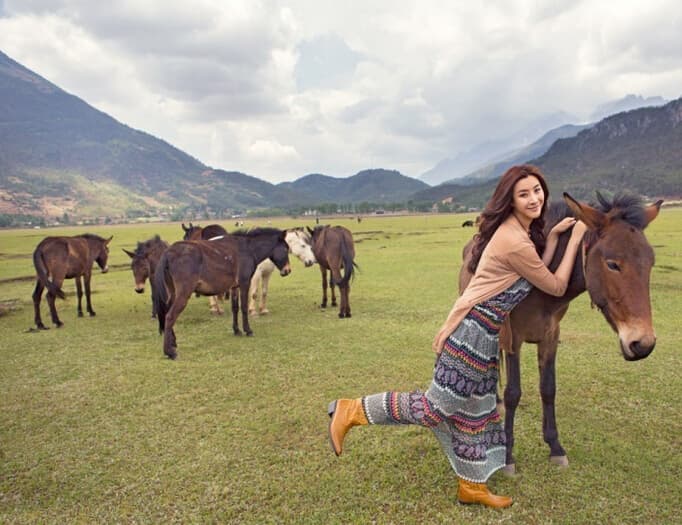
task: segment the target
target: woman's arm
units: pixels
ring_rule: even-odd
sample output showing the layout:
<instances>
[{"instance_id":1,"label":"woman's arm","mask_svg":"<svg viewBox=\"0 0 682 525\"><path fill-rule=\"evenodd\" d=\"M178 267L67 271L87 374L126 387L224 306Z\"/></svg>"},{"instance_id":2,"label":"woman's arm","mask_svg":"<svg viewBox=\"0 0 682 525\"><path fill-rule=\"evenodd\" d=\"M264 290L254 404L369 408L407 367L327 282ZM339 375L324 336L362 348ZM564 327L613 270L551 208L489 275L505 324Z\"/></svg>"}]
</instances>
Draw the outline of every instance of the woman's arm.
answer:
<instances>
[{"instance_id":1,"label":"woman's arm","mask_svg":"<svg viewBox=\"0 0 682 525\"><path fill-rule=\"evenodd\" d=\"M542 262L548 267L551 262L557 247L560 234L567 230L576 223L576 219L572 217L567 217L558 223L551 229L547 238L546 246L542 256Z\"/></svg>"},{"instance_id":2,"label":"woman's arm","mask_svg":"<svg viewBox=\"0 0 682 525\"><path fill-rule=\"evenodd\" d=\"M579 246L586 229L584 223L577 221L574 226L565 252L557 270L553 274L538 256L531 244L509 254L509 262L514 270L521 276L525 278L532 284L546 293L556 296L564 295L571 274Z\"/></svg>"}]
</instances>

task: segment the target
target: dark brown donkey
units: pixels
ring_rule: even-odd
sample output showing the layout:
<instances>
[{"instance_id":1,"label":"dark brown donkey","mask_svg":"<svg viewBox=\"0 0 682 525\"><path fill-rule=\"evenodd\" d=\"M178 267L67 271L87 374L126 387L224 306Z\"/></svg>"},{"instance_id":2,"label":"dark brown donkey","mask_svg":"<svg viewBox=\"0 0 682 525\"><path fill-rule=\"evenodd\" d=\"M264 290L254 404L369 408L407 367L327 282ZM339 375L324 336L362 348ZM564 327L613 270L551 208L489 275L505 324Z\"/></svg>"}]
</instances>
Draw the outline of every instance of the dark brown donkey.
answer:
<instances>
[{"instance_id":1,"label":"dark brown donkey","mask_svg":"<svg viewBox=\"0 0 682 525\"><path fill-rule=\"evenodd\" d=\"M595 207L579 202L564 193L565 202L550 206L546 219L546 233L564 217L573 216L583 221L589 227L582 242L566 292L562 297L551 296L535 288L511 313L500 334L500 344L504 352L507 380L504 392L506 447L506 473L515 474L515 460L513 456L515 413L521 397L520 350L524 342L537 344L543 414L543 436L550 449L550 462L562 466L568 466L566 453L559 441L555 412L556 377L555 362L560 330L558 325L568 309L570 301L587 290L592 302L596 306L619 337L619 346L624 359L633 361L645 358L653 351L656 341L652 320L649 290L649 280L655 253L642 232L658 214L662 200L645 207L639 197L623 195L617 196L610 203L598 193L599 206ZM555 255L549 267L554 272L563 257L570 234L566 232L561 235ZM460 274L460 291L471 276L467 270L470 243L464 250L465 261Z\"/></svg>"},{"instance_id":2,"label":"dark brown donkey","mask_svg":"<svg viewBox=\"0 0 682 525\"><path fill-rule=\"evenodd\" d=\"M122 249L131 259L131 269L133 273L135 288L135 292L140 294L144 292L145 283L148 278L153 291L155 270L163 252L169 247L168 243L162 240L158 234L154 237L144 242L138 242L137 246L134 252ZM152 317L156 317L156 310L152 300Z\"/></svg>"},{"instance_id":3,"label":"dark brown donkey","mask_svg":"<svg viewBox=\"0 0 682 525\"><path fill-rule=\"evenodd\" d=\"M350 281L357 266L354 261L355 255L353 239L351 232L343 226L318 226L313 230L308 228L312 241L312 250L319 264L322 277L322 299L321 308L327 308L327 271L330 271L329 287L331 291L331 305L336 307L336 299L334 289L335 285L339 287L341 298L339 313L339 318L351 318L351 310L349 302ZM340 269L345 269L342 277Z\"/></svg>"},{"instance_id":4,"label":"dark brown donkey","mask_svg":"<svg viewBox=\"0 0 682 525\"><path fill-rule=\"evenodd\" d=\"M40 242L34 251L33 258L37 276L33 297L35 316L35 323L38 329L47 329L42 321L40 311L40 304L43 291L47 287L46 297L50 310L52 321L57 327L64 326L57 314L55 303L56 297L64 299L65 295L61 288L64 279L74 278L76 283L78 302L78 316L82 318L83 314L82 308L83 282L85 289L87 311L91 317L96 315L91 304L91 292L90 283L93 264L96 262L104 274L108 271L108 245L113 236L106 239L93 234L86 234L70 237L47 237Z\"/></svg>"},{"instance_id":5,"label":"dark brown donkey","mask_svg":"<svg viewBox=\"0 0 682 525\"><path fill-rule=\"evenodd\" d=\"M289 248L285 241L285 232L271 227L219 236L210 240L180 241L173 244L162 256L156 271L153 298L156 308L160 331L164 334L164 353L173 360L177 355L177 345L173 327L179 315L184 309L192 293L208 296L232 292L233 331L236 336L241 334L238 323L239 300L241 296L242 326L247 335L253 334L248 321L248 296L250 280L258 263L268 257L275 263L283 277L291 272L288 257Z\"/></svg>"}]
</instances>

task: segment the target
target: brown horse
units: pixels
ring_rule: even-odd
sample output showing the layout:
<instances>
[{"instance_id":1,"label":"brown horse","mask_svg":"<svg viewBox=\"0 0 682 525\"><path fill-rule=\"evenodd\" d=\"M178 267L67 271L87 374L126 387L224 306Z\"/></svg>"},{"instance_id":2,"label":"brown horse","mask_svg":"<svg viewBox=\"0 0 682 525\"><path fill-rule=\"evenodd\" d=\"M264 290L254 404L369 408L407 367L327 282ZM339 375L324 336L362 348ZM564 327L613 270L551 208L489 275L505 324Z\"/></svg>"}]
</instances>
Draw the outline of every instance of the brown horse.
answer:
<instances>
[{"instance_id":1,"label":"brown horse","mask_svg":"<svg viewBox=\"0 0 682 525\"><path fill-rule=\"evenodd\" d=\"M587 290L592 300L619 338L619 346L624 359L631 361L646 358L654 348L656 339L653 327L649 291L649 279L654 260L653 250L642 231L658 214L662 201L645 207L639 197L621 195L608 202L598 193L599 206L595 207L579 202L564 193L565 202L550 206L546 219L546 233L564 217L573 216L583 221L588 227L565 294L561 297L551 296L536 288L512 311L500 334L500 345L504 352L507 380L504 393L506 449L506 473L515 474L515 460L513 456L515 413L521 397L520 350L524 342L537 344L543 414L543 436L550 449L550 462L562 466L568 466L566 453L559 441L555 412L556 377L555 362L560 330L559 324L573 299ZM549 268L555 272L563 256L571 233L567 232L561 235L557 249ZM467 269L471 243L464 250L465 260L460 273L460 292L471 277Z\"/></svg>"},{"instance_id":2,"label":"brown horse","mask_svg":"<svg viewBox=\"0 0 682 525\"><path fill-rule=\"evenodd\" d=\"M38 329L47 329L42 321L40 311L40 304L43 291L47 287L46 297L50 310L52 321L57 327L64 326L57 314L55 303L56 297L64 299L65 295L61 288L64 279L74 278L76 282L78 305L77 311L79 317L83 317L82 305L83 283L85 288L87 310L90 316L96 316L91 304L91 292L90 285L92 266L96 262L105 274L108 270L108 245L113 236L106 239L93 234L86 234L70 237L47 237L40 242L34 251L33 258L37 276L33 297L35 323Z\"/></svg>"},{"instance_id":3,"label":"brown horse","mask_svg":"<svg viewBox=\"0 0 682 525\"><path fill-rule=\"evenodd\" d=\"M177 355L177 345L173 327L179 315L184 309L192 293L208 296L232 292L233 331L235 335L242 335L237 322L241 298L242 326L247 336L253 335L248 318L248 295L251 276L259 262L270 257L284 277L290 273L288 254L289 249L284 239L285 232L270 227L220 236L210 240L180 241L173 244L161 257L155 277L155 285L152 292L159 323L159 331L164 334L164 353L173 360Z\"/></svg>"},{"instance_id":4,"label":"brown horse","mask_svg":"<svg viewBox=\"0 0 682 525\"><path fill-rule=\"evenodd\" d=\"M332 306L336 306L336 299L334 289L334 285L338 286L341 294L341 301L339 313L339 318L351 318L351 310L349 302L350 281L357 266L354 261L355 255L353 239L351 232L343 226L317 226L314 230L307 228L311 235L313 252L319 264L322 276L322 299L321 308L327 308L327 271L330 271L329 287L331 291ZM345 269L342 277L341 269Z\"/></svg>"},{"instance_id":5,"label":"brown horse","mask_svg":"<svg viewBox=\"0 0 682 525\"><path fill-rule=\"evenodd\" d=\"M154 237L144 242L138 242L137 246L134 252L122 249L131 259L131 269L133 273L135 288L135 292L140 294L144 292L145 283L148 278L153 291L155 270L163 253L168 247L168 243L162 240L158 234ZM156 317L156 313L153 301L152 302L152 317Z\"/></svg>"}]
</instances>

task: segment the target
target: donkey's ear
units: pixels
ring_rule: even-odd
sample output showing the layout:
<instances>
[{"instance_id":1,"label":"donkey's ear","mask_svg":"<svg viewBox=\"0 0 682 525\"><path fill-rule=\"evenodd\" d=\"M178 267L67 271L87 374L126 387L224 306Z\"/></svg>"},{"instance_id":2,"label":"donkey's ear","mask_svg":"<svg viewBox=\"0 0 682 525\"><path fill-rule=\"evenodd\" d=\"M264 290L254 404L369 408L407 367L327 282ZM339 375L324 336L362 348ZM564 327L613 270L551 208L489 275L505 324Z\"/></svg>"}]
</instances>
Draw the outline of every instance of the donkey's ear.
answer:
<instances>
[{"instance_id":1,"label":"donkey's ear","mask_svg":"<svg viewBox=\"0 0 682 525\"><path fill-rule=\"evenodd\" d=\"M131 258L134 258L135 254L134 253L129 251L125 249L121 249Z\"/></svg>"},{"instance_id":2,"label":"donkey's ear","mask_svg":"<svg viewBox=\"0 0 682 525\"><path fill-rule=\"evenodd\" d=\"M573 213L575 217L585 223L590 230L598 230L605 224L606 218L605 214L584 202L579 202L569 195L568 193L564 192L563 195L565 201Z\"/></svg>"},{"instance_id":3,"label":"donkey's ear","mask_svg":"<svg viewBox=\"0 0 682 525\"><path fill-rule=\"evenodd\" d=\"M646 223L645 227L652 221L656 218L660 210L663 201L662 199L657 201L653 204L646 207L645 210Z\"/></svg>"}]
</instances>

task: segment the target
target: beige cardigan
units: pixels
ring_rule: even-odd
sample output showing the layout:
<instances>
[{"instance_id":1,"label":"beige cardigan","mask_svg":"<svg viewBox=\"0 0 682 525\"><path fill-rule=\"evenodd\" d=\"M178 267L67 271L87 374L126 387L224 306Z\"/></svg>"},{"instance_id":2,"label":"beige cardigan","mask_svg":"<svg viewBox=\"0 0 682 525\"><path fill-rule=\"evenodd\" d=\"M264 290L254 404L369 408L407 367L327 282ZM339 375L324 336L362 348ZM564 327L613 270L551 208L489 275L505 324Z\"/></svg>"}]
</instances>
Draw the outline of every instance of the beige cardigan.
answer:
<instances>
[{"instance_id":1,"label":"beige cardigan","mask_svg":"<svg viewBox=\"0 0 682 525\"><path fill-rule=\"evenodd\" d=\"M495 232L483 252L475 273L465 290L455 303L446 322L454 331L473 306L493 297L508 288L522 276L534 286L551 295L560 296L564 294L567 284L561 283L549 269L545 266L527 232L514 215L510 215Z\"/></svg>"}]
</instances>

